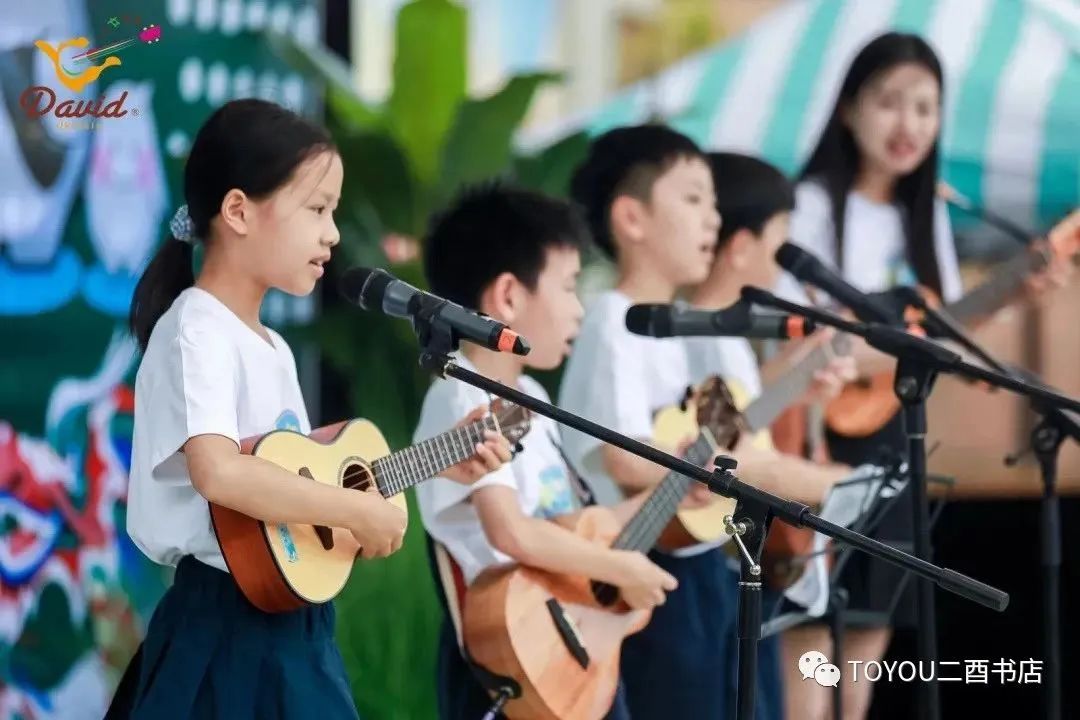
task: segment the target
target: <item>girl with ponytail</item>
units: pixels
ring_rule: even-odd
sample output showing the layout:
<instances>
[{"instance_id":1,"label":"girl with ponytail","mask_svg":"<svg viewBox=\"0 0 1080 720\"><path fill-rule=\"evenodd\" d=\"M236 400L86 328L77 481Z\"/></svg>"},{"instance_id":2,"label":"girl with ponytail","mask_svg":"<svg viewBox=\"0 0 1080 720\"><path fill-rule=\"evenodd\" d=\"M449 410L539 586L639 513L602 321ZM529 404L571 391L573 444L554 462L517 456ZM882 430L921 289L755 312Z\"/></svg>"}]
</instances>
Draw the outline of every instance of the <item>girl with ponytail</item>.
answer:
<instances>
[{"instance_id":1,"label":"girl with ponytail","mask_svg":"<svg viewBox=\"0 0 1080 720\"><path fill-rule=\"evenodd\" d=\"M385 557L400 548L406 526L406 515L376 493L359 492L310 481L267 461L240 452L241 439L280 429L311 432L292 352L280 335L260 323L262 299L271 287L298 296L312 292L340 238L332 215L341 197L343 162L325 131L282 107L255 99L230 102L213 113L195 137L184 173L185 202L170 223L171 236L163 243L141 277L131 307L130 326L144 353L135 384L135 413L127 521L128 532L141 551L158 564L176 566L175 579L151 618L142 650L123 681L128 695L110 715L140 718L357 718L357 714L335 640L332 603L269 615L248 604L230 575L210 523L208 500L262 521L342 527L334 540L349 543L365 557ZM470 464L496 468L510 451L490 438ZM193 268L196 245L201 251L198 277Z\"/></svg>"}]
</instances>

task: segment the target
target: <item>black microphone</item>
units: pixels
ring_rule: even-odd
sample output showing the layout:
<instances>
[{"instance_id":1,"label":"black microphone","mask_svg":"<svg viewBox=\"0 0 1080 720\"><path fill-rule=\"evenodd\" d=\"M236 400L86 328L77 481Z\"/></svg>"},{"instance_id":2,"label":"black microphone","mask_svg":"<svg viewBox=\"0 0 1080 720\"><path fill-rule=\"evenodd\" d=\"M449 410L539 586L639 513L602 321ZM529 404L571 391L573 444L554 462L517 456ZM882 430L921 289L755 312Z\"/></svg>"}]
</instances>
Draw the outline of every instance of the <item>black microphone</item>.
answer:
<instances>
[{"instance_id":1,"label":"black microphone","mask_svg":"<svg viewBox=\"0 0 1080 720\"><path fill-rule=\"evenodd\" d=\"M418 322L443 323L449 328L454 341L465 340L495 351L526 355L531 350L528 342L504 324L445 299L420 290L396 278L385 270L354 267L344 273L340 286L343 297L366 310L412 320L415 326Z\"/></svg>"},{"instance_id":2,"label":"black microphone","mask_svg":"<svg viewBox=\"0 0 1080 720\"><path fill-rule=\"evenodd\" d=\"M725 309L717 311L695 309L668 304L640 304L630 307L626 313L625 322L627 329L635 334L659 338L689 336L732 336L750 338L781 339L801 338L811 334L816 328L814 321L794 315L750 313L750 304L740 301Z\"/></svg>"},{"instance_id":3,"label":"black microphone","mask_svg":"<svg viewBox=\"0 0 1080 720\"><path fill-rule=\"evenodd\" d=\"M837 301L846 306L863 322L875 322L894 325L899 319L896 315L873 298L852 286L837 273L829 268L816 257L800 247L790 242L785 242L776 252L775 257L780 266L786 270L797 279L825 291Z\"/></svg>"}]
</instances>

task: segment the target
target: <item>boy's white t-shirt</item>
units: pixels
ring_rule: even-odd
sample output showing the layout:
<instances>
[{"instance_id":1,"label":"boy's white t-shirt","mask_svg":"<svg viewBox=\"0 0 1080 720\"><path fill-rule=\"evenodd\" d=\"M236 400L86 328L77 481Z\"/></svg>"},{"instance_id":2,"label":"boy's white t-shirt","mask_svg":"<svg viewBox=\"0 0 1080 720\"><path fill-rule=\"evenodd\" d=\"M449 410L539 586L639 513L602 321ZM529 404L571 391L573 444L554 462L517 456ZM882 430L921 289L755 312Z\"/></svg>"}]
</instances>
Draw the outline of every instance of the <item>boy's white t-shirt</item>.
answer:
<instances>
[{"instance_id":1,"label":"boy's white t-shirt","mask_svg":"<svg viewBox=\"0 0 1080 720\"><path fill-rule=\"evenodd\" d=\"M228 571L211 525L208 502L192 486L184 455L179 451L188 439L203 434L218 434L237 442L278 429L310 433L310 425L299 385L294 356L279 334L268 329L271 345L210 293L194 287L184 290L154 328L136 377L133 444L128 501L127 529L137 546L151 559L163 565L176 565L184 555L191 555L208 565Z\"/></svg>"},{"instance_id":2,"label":"boy's white t-shirt","mask_svg":"<svg viewBox=\"0 0 1080 720\"><path fill-rule=\"evenodd\" d=\"M849 192L846 205L844 255L840 271L843 278L863 292L881 292L899 285L915 285L917 280L906 258L906 242L900 209L892 204L875 203L856 192ZM830 200L823 186L818 181L806 180L796 186L796 207L791 217L790 236L792 241L813 254L833 269L840 265L836 255L835 234ZM943 299L948 302L958 299L963 291L956 250L946 207L944 201L936 200L934 210L935 251L941 278ZM806 295L799 283L788 273L782 273L776 287L777 293L796 302L806 302Z\"/></svg>"},{"instance_id":3,"label":"boy's white t-shirt","mask_svg":"<svg viewBox=\"0 0 1080 720\"><path fill-rule=\"evenodd\" d=\"M681 401L690 383L690 371L685 341L680 338L654 338L633 334L625 327L625 315L632 302L627 296L615 289L599 294L590 304L563 375L559 396L559 406L607 428L640 441L652 442L652 424L656 412ZM565 454L581 475L589 480L599 502L611 505L623 499L623 494L614 480L605 472L600 451L603 443L597 439L562 426Z\"/></svg>"},{"instance_id":4,"label":"boy's white t-shirt","mask_svg":"<svg viewBox=\"0 0 1080 720\"><path fill-rule=\"evenodd\" d=\"M571 513L580 507L573 490L566 465L557 445L558 435L555 422L533 412L530 429L521 442L522 450L508 463L468 486L439 476L417 486L417 499L424 525L431 537L444 546L460 567L467 583L471 583L480 572L492 565L513 562L512 558L494 548L487 538L475 507L470 500L473 493L484 487L502 485L515 491L522 511L525 515L546 518ZM490 403L493 398L480 389L454 379L440 378L433 383L425 397L414 441L419 442L449 430L476 407ZM518 382L518 389L545 402L550 402L548 394L535 379L522 374ZM457 365L472 370L476 368L460 354L454 359Z\"/></svg>"}]
</instances>

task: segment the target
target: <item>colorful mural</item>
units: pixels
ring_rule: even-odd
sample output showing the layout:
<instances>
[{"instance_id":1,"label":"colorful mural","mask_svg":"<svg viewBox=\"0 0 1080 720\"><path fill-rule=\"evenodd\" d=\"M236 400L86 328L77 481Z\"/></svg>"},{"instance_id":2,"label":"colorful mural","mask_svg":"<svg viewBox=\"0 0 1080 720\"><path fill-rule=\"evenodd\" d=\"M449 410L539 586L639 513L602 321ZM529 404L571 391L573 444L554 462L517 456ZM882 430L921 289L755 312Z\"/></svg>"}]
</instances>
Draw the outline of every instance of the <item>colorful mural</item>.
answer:
<instances>
[{"instance_id":1,"label":"colorful mural","mask_svg":"<svg viewBox=\"0 0 1080 720\"><path fill-rule=\"evenodd\" d=\"M139 641L144 624L168 581L168 573L145 559L124 532L134 397L127 378L135 363L135 347L128 337L118 334L109 346L99 370L91 377L63 379L48 400L47 437L40 438L16 432L9 423L0 423L0 647L5 673L0 680L0 718L101 718L120 673Z\"/></svg>"},{"instance_id":2,"label":"colorful mural","mask_svg":"<svg viewBox=\"0 0 1080 720\"><path fill-rule=\"evenodd\" d=\"M148 562L124 532L137 349L123 327L135 282L160 239L179 194L183 159L195 130L213 108L234 97L259 96L297 108L317 106L313 89L269 52L261 34L266 29L282 30L305 42L318 41L322 2L303 0L236 0L211 4L174 0L36 0L6 7L0 41L0 241L0 720L81 720L101 717L172 572ZM269 322L279 328L312 316L311 302L293 305L279 298Z\"/></svg>"}]
</instances>

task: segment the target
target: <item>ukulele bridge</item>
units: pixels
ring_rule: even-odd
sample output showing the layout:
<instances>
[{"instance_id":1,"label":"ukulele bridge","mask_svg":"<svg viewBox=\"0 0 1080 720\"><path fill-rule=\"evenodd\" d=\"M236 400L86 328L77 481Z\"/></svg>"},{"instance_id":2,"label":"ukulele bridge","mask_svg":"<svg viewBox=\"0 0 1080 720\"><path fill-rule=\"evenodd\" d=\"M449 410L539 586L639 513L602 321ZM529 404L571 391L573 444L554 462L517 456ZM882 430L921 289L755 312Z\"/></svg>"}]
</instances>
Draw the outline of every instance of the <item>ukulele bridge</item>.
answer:
<instances>
[{"instance_id":1,"label":"ukulele bridge","mask_svg":"<svg viewBox=\"0 0 1080 720\"><path fill-rule=\"evenodd\" d=\"M590 659L575 623L565 612L561 604L554 598L549 598L546 604L561 638L567 649L582 668L587 669L590 663Z\"/></svg>"}]
</instances>

